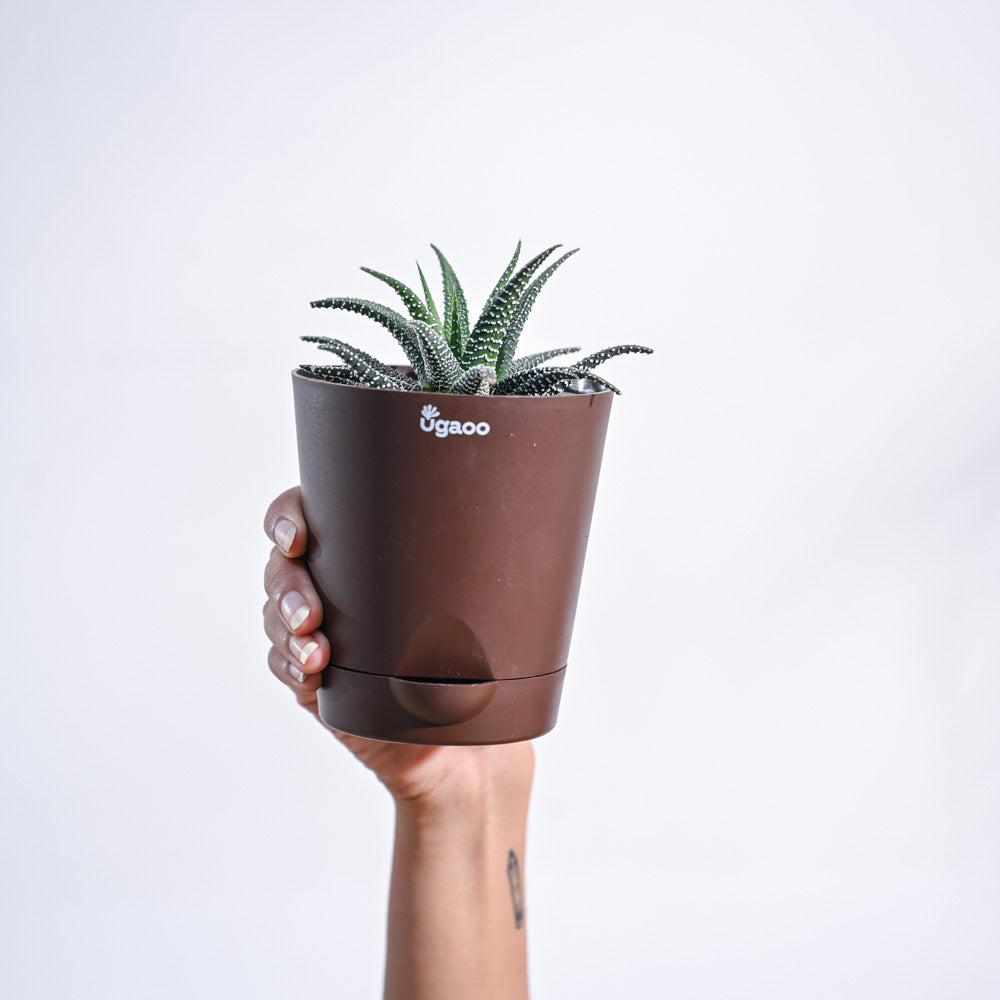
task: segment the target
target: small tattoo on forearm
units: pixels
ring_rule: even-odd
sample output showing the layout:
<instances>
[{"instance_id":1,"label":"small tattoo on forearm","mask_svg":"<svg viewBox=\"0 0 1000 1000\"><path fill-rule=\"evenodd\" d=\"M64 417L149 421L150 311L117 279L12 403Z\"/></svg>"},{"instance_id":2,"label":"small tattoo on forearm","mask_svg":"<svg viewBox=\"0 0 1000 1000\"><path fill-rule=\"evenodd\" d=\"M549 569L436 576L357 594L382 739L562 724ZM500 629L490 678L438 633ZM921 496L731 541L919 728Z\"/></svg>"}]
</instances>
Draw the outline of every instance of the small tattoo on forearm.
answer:
<instances>
[{"instance_id":1,"label":"small tattoo on forearm","mask_svg":"<svg viewBox=\"0 0 1000 1000\"><path fill-rule=\"evenodd\" d=\"M524 917L523 895L520 868L516 853L510 849L507 861L507 874L510 890L516 928L521 929Z\"/></svg>"}]
</instances>

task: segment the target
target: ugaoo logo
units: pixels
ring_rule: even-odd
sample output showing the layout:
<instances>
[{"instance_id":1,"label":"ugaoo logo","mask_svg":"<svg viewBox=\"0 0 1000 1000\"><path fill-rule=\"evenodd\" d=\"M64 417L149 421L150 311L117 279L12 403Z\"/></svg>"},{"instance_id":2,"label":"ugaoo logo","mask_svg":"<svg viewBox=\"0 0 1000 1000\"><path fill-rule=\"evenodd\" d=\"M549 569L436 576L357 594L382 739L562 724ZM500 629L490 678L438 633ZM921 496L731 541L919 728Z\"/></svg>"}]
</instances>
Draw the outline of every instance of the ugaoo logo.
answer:
<instances>
[{"instance_id":1,"label":"ugaoo logo","mask_svg":"<svg viewBox=\"0 0 1000 1000\"><path fill-rule=\"evenodd\" d=\"M480 422L467 421L463 422L442 418L437 407L431 404L427 404L422 407L420 425L422 430L426 432L433 432L436 436L443 438L452 435L477 435L484 436L490 433L490 424L484 421Z\"/></svg>"}]
</instances>

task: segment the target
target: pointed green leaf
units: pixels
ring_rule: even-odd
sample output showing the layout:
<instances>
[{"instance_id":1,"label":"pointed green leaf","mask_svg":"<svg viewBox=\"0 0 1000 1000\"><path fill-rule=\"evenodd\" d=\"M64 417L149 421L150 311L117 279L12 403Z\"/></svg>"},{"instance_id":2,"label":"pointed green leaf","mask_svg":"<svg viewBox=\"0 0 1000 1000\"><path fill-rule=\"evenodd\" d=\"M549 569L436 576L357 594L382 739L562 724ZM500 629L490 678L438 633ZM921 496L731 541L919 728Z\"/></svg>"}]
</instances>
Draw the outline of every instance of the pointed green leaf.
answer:
<instances>
[{"instance_id":1,"label":"pointed green leaf","mask_svg":"<svg viewBox=\"0 0 1000 1000\"><path fill-rule=\"evenodd\" d=\"M505 287L513 272L520 254L522 242L519 240L513 256L499 280L491 292L482 312L486 312L500 291Z\"/></svg>"},{"instance_id":2,"label":"pointed green leaf","mask_svg":"<svg viewBox=\"0 0 1000 1000\"><path fill-rule=\"evenodd\" d=\"M613 384L591 372L575 367L543 367L522 372L507 377L496 384L494 395L554 395L564 390L569 383L585 377L616 393L621 392Z\"/></svg>"},{"instance_id":3,"label":"pointed green leaf","mask_svg":"<svg viewBox=\"0 0 1000 1000\"><path fill-rule=\"evenodd\" d=\"M491 388L496 382L496 371L491 367L483 365L471 368L464 372L458 380L454 383L449 391L453 393L489 395Z\"/></svg>"},{"instance_id":4,"label":"pointed green leaf","mask_svg":"<svg viewBox=\"0 0 1000 1000\"><path fill-rule=\"evenodd\" d=\"M339 384L346 384L357 385L361 384L352 369L345 365L319 365L303 364L298 367L307 374L321 379Z\"/></svg>"},{"instance_id":5,"label":"pointed green leaf","mask_svg":"<svg viewBox=\"0 0 1000 1000\"><path fill-rule=\"evenodd\" d=\"M421 299L404 283L392 277L367 267L362 267L361 270L384 282L395 290L399 294L410 314L411 318L430 323L431 318L427 308Z\"/></svg>"},{"instance_id":6,"label":"pointed green leaf","mask_svg":"<svg viewBox=\"0 0 1000 1000\"><path fill-rule=\"evenodd\" d=\"M455 283L452 271L441 263L443 289L442 294L442 310L441 314L442 326L442 335L451 346L454 342L455 292Z\"/></svg>"},{"instance_id":7,"label":"pointed green leaf","mask_svg":"<svg viewBox=\"0 0 1000 1000\"><path fill-rule=\"evenodd\" d=\"M386 328L402 347L418 378L422 378L422 353L408 321L405 317L386 306L367 300L345 297L335 297L311 302L312 308L325 308L338 309L359 314L374 320Z\"/></svg>"},{"instance_id":8,"label":"pointed green leaf","mask_svg":"<svg viewBox=\"0 0 1000 1000\"><path fill-rule=\"evenodd\" d=\"M430 316L430 322L438 331L443 333L442 323L429 287L418 261L417 266L426 302L427 309Z\"/></svg>"},{"instance_id":9,"label":"pointed green leaf","mask_svg":"<svg viewBox=\"0 0 1000 1000\"><path fill-rule=\"evenodd\" d=\"M465 296L458 278L450 264L439 249L432 244L432 248L437 256L441 267L444 287L444 309L442 317L442 333L457 357L462 357L469 335L467 306Z\"/></svg>"},{"instance_id":10,"label":"pointed green leaf","mask_svg":"<svg viewBox=\"0 0 1000 1000\"><path fill-rule=\"evenodd\" d=\"M587 379L596 383L613 392L617 395L621 395L621 390L614 384L602 376L578 366L573 366L573 370L579 378Z\"/></svg>"},{"instance_id":11,"label":"pointed green leaf","mask_svg":"<svg viewBox=\"0 0 1000 1000\"><path fill-rule=\"evenodd\" d=\"M454 354L441 333L427 323L415 320L410 323L421 349L424 377L420 379L423 387L431 391L446 391L462 376L462 369Z\"/></svg>"},{"instance_id":12,"label":"pointed green leaf","mask_svg":"<svg viewBox=\"0 0 1000 1000\"><path fill-rule=\"evenodd\" d=\"M538 255L527 264L506 284L479 319L470 335L462 356L464 365L470 367L480 364L485 364L496 367L499 353L507 328L522 292L535 271L558 246L556 245Z\"/></svg>"},{"instance_id":13,"label":"pointed green leaf","mask_svg":"<svg viewBox=\"0 0 1000 1000\"><path fill-rule=\"evenodd\" d=\"M563 255L546 269L528 286L514 310L506 329L497 359L497 370L501 378L507 374L523 328L533 305L541 289L562 263L578 251L578 247Z\"/></svg>"},{"instance_id":14,"label":"pointed green leaf","mask_svg":"<svg viewBox=\"0 0 1000 1000\"><path fill-rule=\"evenodd\" d=\"M407 379L395 369L383 363L368 353L336 339L313 336L302 336L303 341L314 343L322 349L336 354L342 358L363 384L377 388L400 389L408 389L416 387L417 383Z\"/></svg>"},{"instance_id":15,"label":"pointed green leaf","mask_svg":"<svg viewBox=\"0 0 1000 1000\"><path fill-rule=\"evenodd\" d=\"M581 348L576 347L547 350L518 358L513 361L505 377L535 368L552 358L562 355L578 352Z\"/></svg>"},{"instance_id":16,"label":"pointed green leaf","mask_svg":"<svg viewBox=\"0 0 1000 1000\"><path fill-rule=\"evenodd\" d=\"M557 393L569 382L577 377L571 369L557 368L537 368L511 375L497 382L493 395L545 395Z\"/></svg>"},{"instance_id":17,"label":"pointed green leaf","mask_svg":"<svg viewBox=\"0 0 1000 1000\"><path fill-rule=\"evenodd\" d=\"M652 349L644 346L631 344L612 347L596 352L580 360L577 367L591 369L613 357L625 354L634 353L649 354L654 353Z\"/></svg>"}]
</instances>

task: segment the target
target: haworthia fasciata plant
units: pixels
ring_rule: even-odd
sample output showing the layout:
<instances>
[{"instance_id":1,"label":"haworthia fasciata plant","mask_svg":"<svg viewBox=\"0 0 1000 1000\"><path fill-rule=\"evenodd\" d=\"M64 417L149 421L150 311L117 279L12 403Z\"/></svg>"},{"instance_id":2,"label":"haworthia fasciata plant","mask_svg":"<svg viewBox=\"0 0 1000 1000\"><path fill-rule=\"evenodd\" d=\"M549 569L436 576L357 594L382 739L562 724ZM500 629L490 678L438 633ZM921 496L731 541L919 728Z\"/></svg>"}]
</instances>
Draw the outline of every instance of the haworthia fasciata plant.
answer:
<instances>
[{"instance_id":1,"label":"haworthia fasciata plant","mask_svg":"<svg viewBox=\"0 0 1000 1000\"><path fill-rule=\"evenodd\" d=\"M560 265L577 251L569 251L539 272L540 267L559 245L548 248L515 272L521 249L520 242L471 330L464 291L451 265L439 249L432 245L442 273L443 303L439 313L423 271L417 264L423 298L400 280L367 267L361 269L395 290L402 300L410 317L370 300L337 296L312 302L311 306L353 312L375 320L389 331L404 350L414 374L409 375L340 340L312 335L301 338L341 357L342 365L302 365L302 372L314 378L381 389L504 395L556 395L582 379L618 393L618 389L592 369L615 356L632 353L652 353L650 348L629 344L606 348L565 366L544 367L546 360L577 352L580 348L558 348L515 358L519 338L538 294Z\"/></svg>"}]
</instances>

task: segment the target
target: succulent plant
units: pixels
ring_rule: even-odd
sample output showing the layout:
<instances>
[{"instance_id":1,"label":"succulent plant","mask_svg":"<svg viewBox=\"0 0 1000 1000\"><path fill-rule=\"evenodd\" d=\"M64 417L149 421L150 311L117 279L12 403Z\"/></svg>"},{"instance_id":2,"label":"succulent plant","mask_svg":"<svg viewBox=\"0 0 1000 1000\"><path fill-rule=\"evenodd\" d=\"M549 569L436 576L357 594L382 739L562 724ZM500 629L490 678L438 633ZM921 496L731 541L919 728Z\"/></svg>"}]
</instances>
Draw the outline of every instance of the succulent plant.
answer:
<instances>
[{"instance_id":1,"label":"succulent plant","mask_svg":"<svg viewBox=\"0 0 1000 1000\"><path fill-rule=\"evenodd\" d=\"M489 395L556 395L582 379L619 393L619 389L592 369L614 356L631 353L653 353L650 348L630 344L606 348L571 364L548 366L544 362L581 350L577 347L548 350L516 358L514 351L530 311L543 285L576 250L569 251L540 271L541 266L560 245L549 247L515 272L521 249L520 242L471 330L465 295L454 270L439 249L432 245L442 271L443 289L442 307L439 313L421 267L417 265L423 297L402 282L365 266L362 270L393 288L403 301L409 317L373 301L343 296L312 301L313 308L339 309L369 317L386 328L404 350L413 372L404 372L341 340L316 336L301 337L340 357L341 365L300 365L306 374L333 382L396 390L412 390Z\"/></svg>"}]
</instances>

